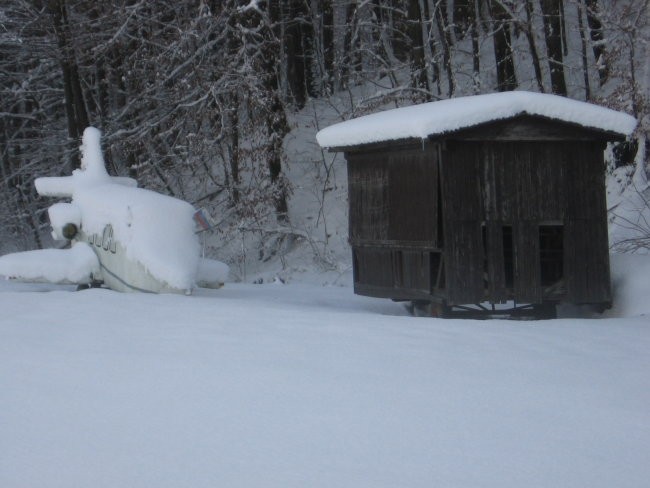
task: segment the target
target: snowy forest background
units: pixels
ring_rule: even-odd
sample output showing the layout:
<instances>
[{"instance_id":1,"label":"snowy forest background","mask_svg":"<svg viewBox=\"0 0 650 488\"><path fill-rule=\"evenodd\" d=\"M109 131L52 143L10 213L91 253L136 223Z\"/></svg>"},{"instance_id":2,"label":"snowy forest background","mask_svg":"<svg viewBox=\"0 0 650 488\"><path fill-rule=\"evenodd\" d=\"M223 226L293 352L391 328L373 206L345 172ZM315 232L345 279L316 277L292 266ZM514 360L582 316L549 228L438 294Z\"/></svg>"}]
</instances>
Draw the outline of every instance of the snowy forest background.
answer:
<instances>
[{"instance_id":1,"label":"snowy forest background","mask_svg":"<svg viewBox=\"0 0 650 488\"><path fill-rule=\"evenodd\" d=\"M648 246L647 199L648 134L650 130L650 0L186 0L103 0L3 0L0 4L0 178L0 252L51 246L45 200L35 195L34 177L68 175L79 163L78 147L83 129L90 124L104 131L103 147L110 174L136 177L142 186L186 200L212 214L216 228L202 234L206 254L230 263L234 279L261 280L317 275L337 284L349 271L345 163L342 156L320 151L314 133L332 123L383 109L472 94L522 89L569 96L630 113L640 121L635 139L609 150L608 180L612 218L632 232L633 240L618 243L624 251ZM638 215L615 213L624 199L631 200Z\"/></svg>"}]
</instances>

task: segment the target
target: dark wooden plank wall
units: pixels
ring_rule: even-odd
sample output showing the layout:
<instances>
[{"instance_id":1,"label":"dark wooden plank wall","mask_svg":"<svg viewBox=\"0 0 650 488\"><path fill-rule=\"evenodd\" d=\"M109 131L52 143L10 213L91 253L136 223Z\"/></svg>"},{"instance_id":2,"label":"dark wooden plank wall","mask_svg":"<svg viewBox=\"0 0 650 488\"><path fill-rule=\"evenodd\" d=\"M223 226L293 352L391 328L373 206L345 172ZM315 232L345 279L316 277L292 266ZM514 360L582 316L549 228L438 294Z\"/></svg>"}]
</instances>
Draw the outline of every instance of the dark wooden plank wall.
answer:
<instances>
[{"instance_id":1,"label":"dark wooden plank wall","mask_svg":"<svg viewBox=\"0 0 650 488\"><path fill-rule=\"evenodd\" d=\"M420 149L407 151L398 151L388 154L386 162L389 174L389 198L388 239L394 241L405 241L411 243L420 243L426 246L436 246L437 240L437 210L438 202L437 193L438 183L437 152L430 149Z\"/></svg>"},{"instance_id":2,"label":"dark wooden plank wall","mask_svg":"<svg viewBox=\"0 0 650 488\"><path fill-rule=\"evenodd\" d=\"M485 141L518 142L541 141L547 144L557 141L564 142L569 141L573 142L580 141L591 142L604 139L611 141L624 140L620 134L592 129L558 120L524 114L508 119L488 122L460 131L456 137L466 141ZM440 139L445 139L449 136L443 135Z\"/></svg>"},{"instance_id":3,"label":"dark wooden plank wall","mask_svg":"<svg viewBox=\"0 0 650 488\"><path fill-rule=\"evenodd\" d=\"M451 143L443 153L441 181L443 208L445 246L444 253L447 298L450 304L477 303L483 301L484 291L484 266L482 224L484 212L481 195L480 178L481 164L480 155L480 145L476 143Z\"/></svg>"},{"instance_id":4,"label":"dark wooden plank wall","mask_svg":"<svg viewBox=\"0 0 650 488\"><path fill-rule=\"evenodd\" d=\"M348 167L350 238L353 243L366 243L380 241L384 244L392 242L399 243L419 244L428 247L435 247L437 243L437 174L437 151L418 149L387 152L377 152L347 155Z\"/></svg>"},{"instance_id":5,"label":"dark wooden plank wall","mask_svg":"<svg viewBox=\"0 0 650 488\"><path fill-rule=\"evenodd\" d=\"M393 253L392 249L378 248L362 248L353 250L355 282L363 284L372 285L377 287L390 288L394 287L394 277L392 265Z\"/></svg>"},{"instance_id":6,"label":"dark wooden plank wall","mask_svg":"<svg viewBox=\"0 0 650 488\"><path fill-rule=\"evenodd\" d=\"M431 253L426 251L412 250L395 251L396 260L394 269L400 274L401 281L395 284L399 288L429 293L431 290L431 262L430 264Z\"/></svg>"},{"instance_id":7,"label":"dark wooden plank wall","mask_svg":"<svg viewBox=\"0 0 650 488\"><path fill-rule=\"evenodd\" d=\"M437 276L437 268L434 264L439 264L439 260L435 259L436 253L418 249L408 250L398 250L393 248L371 247L353 247L354 271L354 281L355 293L370 296L398 299L431 299L432 286Z\"/></svg>"},{"instance_id":8,"label":"dark wooden plank wall","mask_svg":"<svg viewBox=\"0 0 650 488\"><path fill-rule=\"evenodd\" d=\"M522 220L549 221L559 221L563 220L567 202L567 195L565 168L565 159L562 155L565 144L557 141L552 144L539 142L483 143L464 143L468 146L473 146L475 151L479 152L482 160L481 182L482 196L486 208L485 219L511 223Z\"/></svg>"},{"instance_id":9,"label":"dark wooden plank wall","mask_svg":"<svg viewBox=\"0 0 650 488\"><path fill-rule=\"evenodd\" d=\"M599 144L568 147L564 154L567 169L568 194L564 257L568 299L574 303L595 303L611 301L611 295L605 181L605 169L602 160L603 147Z\"/></svg>"},{"instance_id":10,"label":"dark wooden plank wall","mask_svg":"<svg viewBox=\"0 0 650 488\"><path fill-rule=\"evenodd\" d=\"M486 210L485 219L492 231L488 235L487 252L489 299L494 302L505 301L513 297L519 302L540 303L544 297L541 282L540 254L538 225L543 222L560 224L563 220L566 206L566 190L563 160L557 156L562 152L562 143L521 142L484 142L475 147L482 161L481 183L482 197ZM502 268L504 264L502 230L500 236L498 229L505 225L512 226L514 269L514 290L508 290L503 285ZM490 234L494 237L490 244ZM497 240L501 237L501 247Z\"/></svg>"},{"instance_id":11,"label":"dark wooden plank wall","mask_svg":"<svg viewBox=\"0 0 650 488\"><path fill-rule=\"evenodd\" d=\"M355 258L355 285L360 292L376 296L391 295L383 289L401 290L397 293L408 296L409 290L418 295L429 295L432 286L431 251L438 247L438 179L437 152L430 147L426 148L346 155L348 162L350 238Z\"/></svg>"},{"instance_id":12,"label":"dark wooden plank wall","mask_svg":"<svg viewBox=\"0 0 650 488\"><path fill-rule=\"evenodd\" d=\"M453 304L474 303L486 300L497 302L513 298L520 302L542 302L542 297L539 239L539 224L564 225L565 247L564 258L569 300L578 303L596 303L610 300L609 270L602 147L597 141L583 142L495 142L449 141L443 155L442 174L443 206L445 237L445 267L448 301ZM504 277L503 226L512 226L514 251L514 290L506 290Z\"/></svg>"},{"instance_id":13,"label":"dark wooden plank wall","mask_svg":"<svg viewBox=\"0 0 650 488\"><path fill-rule=\"evenodd\" d=\"M581 219L568 221L565 228L566 235L564 255L567 297L572 303L602 303L611 301L611 294L609 260L608 248L597 244L606 243L608 238L607 225L599 225L599 222Z\"/></svg>"},{"instance_id":14,"label":"dark wooden plank wall","mask_svg":"<svg viewBox=\"0 0 650 488\"><path fill-rule=\"evenodd\" d=\"M539 302L544 299L540 266L539 225L564 225L564 267L568 300L578 303L596 303L610 300L609 270L602 147L596 133L573 126L523 119L470 130L458 135L459 140L447 140L418 147L386 147L364 152L348 152L350 220L350 240L355 254L355 285L369 294L398 298L419 297L433 294L440 252L444 253L445 295L450 304L474 303L486 300L498 302L514 298L519 302ZM512 235L514 284L508 289L505 273L504 228ZM442 190L443 208L438 212L438 184ZM439 213L444 223L444 236L438 232ZM440 147L444 147L440 175L438 159ZM495 137L486 141L485 129Z\"/></svg>"},{"instance_id":15,"label":"dark wooden plank wall","mask_svg":"<svg viewBox=\"0 0 650 488\"><path fill-rule=\"evenodd\" d=\"M377 158L363 154L348 158L349 237L352 242L363 241L378 241L387 239L388 223L388 167L384 164L378 164Z\"/></svg>"}]
</instances>

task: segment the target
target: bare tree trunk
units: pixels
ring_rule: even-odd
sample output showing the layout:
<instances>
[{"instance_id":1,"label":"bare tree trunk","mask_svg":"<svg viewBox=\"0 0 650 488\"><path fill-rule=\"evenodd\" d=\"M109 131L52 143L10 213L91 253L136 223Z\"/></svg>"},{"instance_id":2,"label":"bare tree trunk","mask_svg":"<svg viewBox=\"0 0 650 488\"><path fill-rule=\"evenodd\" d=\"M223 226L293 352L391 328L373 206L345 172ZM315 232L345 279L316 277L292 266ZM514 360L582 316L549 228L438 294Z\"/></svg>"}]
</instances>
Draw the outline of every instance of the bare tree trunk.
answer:
<instances>
[{"instance_id":1,"label":"bare tree trunk","mask_svg":"<svg viewBox=\"0 0 650 488\"><path fill-rule=\"evenodd\" d=\"M63 80L66 112L68 121L68 132L73 147L77 145L84 130L89 124L88 117L82 90L72 42L69 38L70 25L68 21L65 0L50 0L48 4L49 12L51 16L58 43ZM78 166L80 161L76 151L72 151L71 157L74 166Z\"/></svg>"},{"instance_id":2,"label":"bare tree trunk","mask_svg":"<svg viewBox=\"0 0 650 488\"><path fill-rule=\"evenodd\" d=\"M480 71L481 67L480 52L480 44L481 28L479 21L481 14L481 6L484 0L462 0L458 1L449 1L446 8L451 9L452 16L451 25L448 29L453 36L453 42L457 43L461 40L469 36L471 41L471 69L472 91L476 94L480 93L481 80Z\"/></svg>"},{"instance_id":3,"label":"bare tree trunk","mask_svg":"<svg viewBox=\"0 0 650 488\"><path fill-rule=\"evenodd\" d=\"M524 30L528 43L530 52L532 59L536 82L539 90L541 93L545 93L539 55L534 38L533 31L534 33L533 22L533 9L532 0L525 0L526 22L526 27Z\"/></svg>"},{"instance_id":4,"label":"bare tree trunk","mask_svg":"<svg viewBox=\"0 0 650 488\"><path fill-rule=\"evenodd\" d=\"M408 36L411 47L411 85L415 88L430 91L427 80L422 29L423 17L423 13L421 2L414 0L409 2L409 7L407 13Z\"/></svg>"},{"instance_id":5,"label":"bare tree trunk","mask_svg":"<svg viewBox=\"0 0 650 488\"><path fill-rule=\"evenodd\" d=\"M345 7L345 16L344 37L342 45L342 52L338 54L339 64L338 89L347 88L351 73L355 68L355 64L354 59L357 53L354 45L355 39L355 17L356 5L350 1Z\"/></svg>"},{"instance_id":6,"label":"bare tree trunk","mask_svg":"<svg viewBox=\"0 0 650 488\"><path fill-rule=\"evenodd\" d=\"M492 34L496 59L497 77L497 89L500 91L511 91L517 89L517 82L514 64L514 57L512 48L510 27L511 25L511 20L509 15L502 7L499 2L491 2L490 7L490 14L492 18Z\"/></svg>"},{"instance_id":7,"label":"bare tree trunk","mask_svg":"<svg viewBox=\"0 0 650 488\"><path fill-rule=\"evenodd\" d=\"M431 13L433 18L435 18L439 33L443 59L444 68L447 76L448 86L448 94L449 98L453 97L456 87L451 62L451 51L452 41L448 25L446 3L438 1L436 5L435 11Z\"/></svg>"},{"instance_id":8,"label":"bare tree trunk","mask_svg":"<svg viewBox=\"0 0 650 488\"><path fill-rule=\"evenodd\" d=\"M312 25L310 21L308 4L303 0L290 0L281 20L285 24L283 41L285 56L287 80L293 100L298 108L304 107L308 95L314 96L313 86L314 86L311 67L314 55L314 34Z\"/></svg>"},{"instance_id":9,"label":"bare tree trunk","mask_svg":"<svg viewBox=\"0 0 650 488\"><path fill-rule=\"evenodd\" d=\"M563 0L541 0L541 5L545 29L545 35L551 79L552 92L560 95L567 96L567 91L564 74L563 53Z\"/></svg>"},{"instance_id":10,"label":"bare tree trunk","mask_svg":"<svg viewBox=\"0 0 650 488\"><path fill-rule=\"evenodd\" d=\"M20 182L17 186L20 197L21 206L24 210L28 218L29 228L32 234L32 238L36 244L38 249L42 249L43 245L39 230L39 223L34 211L33 205L30 204L30 199L24 190L25 182Z\"/></svg>"},{"instance_id":11,"label":"bare tree trunk","mask_svg":"<svg viewBox=\"0 0 650 488\"><path fill-rule=\"evenodd\" d=\"M275 187L276 192L274 197L276 214L279 221L284 222L288 222L288 206L286 189L282 177L282 164L283 144L284 136L289 132L283 105L275 92L270 108L267 120L268 133L271 141L270 152L268 162L270 180ZM271 81L268 87L273 93L273 82Z\"/></svg>"},{"instance_id":12,"label":"bare tree trunk","mask_svg":"<svg viewBox=\"0 0 650 488\"><path fill-rule=\"evenodd\" d=\"M320 87L321 93L328 94L333 90L334 68L334 54L335 50L334 41L334 15L333 11L332 0L317 0L316 7L317 15L320 15L320 29L321 59L319 64L320 68Z\"/></svg>"},{"instance_id":13,"label":"bare tree trunk","mask_svg":"<svg viewBox=\"0 0 650 488\"><path fill-rule=\"evenodd\" d=\"M594 56L599 75L600 85L602 86L608 80L609 74L609 68L606 59L606 54L604 40L603 27L597 15L599 8L599 4L598 0L584 0L587 12L587 22L589 27L590 35L592 42Z\"/></svg>"},{"instance_id":14,"label":"bare tree trunk","mask_svg":"<svg viewBox=\"0 0 650 488\"><path fill-rule=\"evenodd\" d=\"M472 64L473 92L478 95L481 91L480 66L480 27L479 23L480 15L480 8L479 4L480 0L474 0L474 1L469 12L471 25L472 55Z\"/></svg>"},{"instance_id":15,"label":"bare tree trunk","mask_svg":"<svg viewBox=\"0 0 650 488\"><path fill-rule=\"evenodd\" d=\"M591 100L591 90L589 76L589 67L587 53L587 40L586 38L587 34L583 22L583 13L584 7L582 3L578 3L577 8L578 28L580 32L581 44L581 53L583 77L585 90L585 100Z\"/></svg>"},{"instance_id":16,"label":"bare tree trunk","mask_svg":"<svg viewBox=\"0 0 650 488\"><path fill-rule=\"evenodd\" d=\"M278 10L269 3L268 12L270 24L263 48L262 55L264 60L262 64L264 81L263 86L268 105L266 109L266 122L269 141L268 167L270 179L275 191L274 200L276 215L279 221L288 222L288 208L286 188L282 179L282 159L284 138L289 131L284 108L279 93L278 79L276 69L279 62L276 43L278 39L277 32L273 29L280 19Z\"/></svg>"},{"instance_id":17,"label":"bare tree trunk","mask_svg":"<svg viewBox=\"0 0 650 488\"><path fill-rule=\"evenodd\" d=\"M240 193L239 189L240 183L240 163L239 158L240 154L239 145L239 95L236 93L232 93L232 105L229 109L229 115L228 119L230 140L229 145L229 164L231 180L231 197L234 205L238 204L240 200Z\"/></svg>"}]
</instances>

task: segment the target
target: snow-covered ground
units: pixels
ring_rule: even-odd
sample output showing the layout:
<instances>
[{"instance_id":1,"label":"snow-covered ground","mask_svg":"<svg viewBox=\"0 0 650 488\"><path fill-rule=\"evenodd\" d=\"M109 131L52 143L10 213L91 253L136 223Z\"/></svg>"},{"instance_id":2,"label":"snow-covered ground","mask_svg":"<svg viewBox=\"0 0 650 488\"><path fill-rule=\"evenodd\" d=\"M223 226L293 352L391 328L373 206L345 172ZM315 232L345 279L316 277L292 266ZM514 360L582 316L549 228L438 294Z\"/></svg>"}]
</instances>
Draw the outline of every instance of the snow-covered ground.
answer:
<instances>
[{"instance_id":1,"label":"snow-covered ground","mask_svg":"<svg viewBox=\"0 0 650 488\"><path fill-rule=\"evenodd\" d=\"M198 290L193 296L124 294L98 288L77 292L67 286L0 283L0 486L5 487L450 487L646 487L650 475L650 318L648 258L628 256L614 260L614 281L618 289L617 307L601 320L565 319L538 322L441 320L409 317L401 304L354 296L350 288L271 284L228 284L222 290Z\"/></svg>"}]
</instances>

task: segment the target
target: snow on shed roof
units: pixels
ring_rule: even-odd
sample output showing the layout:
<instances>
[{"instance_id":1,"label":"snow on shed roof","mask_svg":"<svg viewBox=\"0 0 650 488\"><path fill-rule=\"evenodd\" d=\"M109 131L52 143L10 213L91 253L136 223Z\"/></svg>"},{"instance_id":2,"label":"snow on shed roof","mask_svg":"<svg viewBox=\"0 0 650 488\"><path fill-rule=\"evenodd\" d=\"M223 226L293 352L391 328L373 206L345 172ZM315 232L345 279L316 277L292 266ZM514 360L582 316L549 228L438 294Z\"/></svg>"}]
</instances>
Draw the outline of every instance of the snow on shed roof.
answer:
<instances>
[{"instance_id":1,"label":"snow on shed roof","mask_svg":"<svg viewBox=\"0 0 650 488\"><path fill-rule=\"evenodd\" d=\"M539 116L575 124L588 128L629 136L635 129L637 122L632 116L596 105L554 95L522 91L516 91L455 98L385 111L357 118L330 126L318 132L317 141L323 147L332 147L341 148L385 141L416 138L424 139L430 136L452 132L485 123L525 114Z\"/></svg>"}]
</instances>

